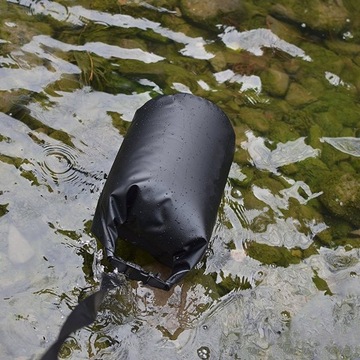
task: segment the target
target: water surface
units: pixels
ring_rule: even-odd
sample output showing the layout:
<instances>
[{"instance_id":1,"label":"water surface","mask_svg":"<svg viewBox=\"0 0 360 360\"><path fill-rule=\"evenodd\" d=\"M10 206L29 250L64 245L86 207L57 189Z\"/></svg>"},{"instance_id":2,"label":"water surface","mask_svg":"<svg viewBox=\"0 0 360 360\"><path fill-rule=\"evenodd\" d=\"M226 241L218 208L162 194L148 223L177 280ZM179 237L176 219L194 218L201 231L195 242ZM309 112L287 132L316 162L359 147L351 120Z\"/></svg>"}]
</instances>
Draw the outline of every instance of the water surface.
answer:
<instances>
[{"instance_id":1,"label":"water surface","mask_svg":"<svg viewBox=\"0 0 360 360\"><path fill-rule=\"evenodd\" d=\"M109 294L95 323L70 337L61 352L62 359L354 359L360 358L359 334L360 320L360 206L359 83L360 75L360 15L356 4L350 0L325 5L319 0L298 6L292 1L265 2L213 1L196 4L186 0L160 1L54 1L9 0L0 3L0 263L1 320L0 349L2 359L36 359L54 341L66 317L78 302L99 287L99 248L89 229L99 195L116 154L136 109L156 95L188 92L211 99L228 114L236 133L236 151L209 250L200 265L169 293L151 289L134 282ZM140 255L127 250L134 259Z\"/></svg>"}]
</instances>

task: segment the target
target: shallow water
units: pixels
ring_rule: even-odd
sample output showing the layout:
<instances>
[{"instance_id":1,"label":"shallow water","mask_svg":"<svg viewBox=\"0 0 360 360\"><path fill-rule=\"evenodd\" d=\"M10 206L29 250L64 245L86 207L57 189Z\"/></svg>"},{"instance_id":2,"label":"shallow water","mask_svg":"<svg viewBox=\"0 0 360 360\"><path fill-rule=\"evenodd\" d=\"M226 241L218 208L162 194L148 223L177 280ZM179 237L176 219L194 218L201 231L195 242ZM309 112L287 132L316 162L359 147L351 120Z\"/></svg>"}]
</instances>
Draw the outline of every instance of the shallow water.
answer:
<instances>
[{"instance_id":1,"label":"shallow water","mask_svg":"<svg viewBox=\"0 0 360 360\"><path fill-rule=\"evenodd\" d=\"M156 95L187 91L216 102L227 113L235 128L237 149L208 253L200 265L169 293L132 283L111 292L102 306L97 322L69 338L61 352L64 359L360 359L359 333L360 321L360 177L359 112L360 68L360 15L354 1L332 2L324 12L320 0L296 7L292 1L266 1L260 6L255 2L209 1L197 7L189 5L189 1L102 1L96 2L12 0L0 3L0 140L0 283L1 301L0 353L2 359L36 359L54 341L66 317L77 302L97 289L100 266L95 259L99 249L89 229L97 201L108 172L136 109ZM210 12L220 6L223 15Z\"/></svg>"}]
</instances>

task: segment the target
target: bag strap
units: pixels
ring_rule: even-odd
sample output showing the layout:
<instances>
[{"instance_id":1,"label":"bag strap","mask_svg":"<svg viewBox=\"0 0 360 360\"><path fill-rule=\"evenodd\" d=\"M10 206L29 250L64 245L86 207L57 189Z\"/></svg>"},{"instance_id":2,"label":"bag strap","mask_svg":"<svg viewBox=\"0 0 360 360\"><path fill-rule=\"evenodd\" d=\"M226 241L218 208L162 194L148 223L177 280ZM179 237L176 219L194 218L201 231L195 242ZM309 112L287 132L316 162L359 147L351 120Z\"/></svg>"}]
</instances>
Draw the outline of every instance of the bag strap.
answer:
<instances>
[{"instance_id":1,"label":"bag strap","mask_svg":"<svg viewBox=\"0 0 360 360\"><path fill-rule=\"evenodd\" d=\"M79 303L72 311L61 328L58 338L41 358L41 360L57 360L59 351L60 351L62 345L70 334L94 322L97 316L98 311L108 291L113 288L124 284L124 279L119 279L115 274L103 273L100 289Z\"/></svg>"},{"instance_id":2,"label":"bag strap","mask_svg":"<svg viewBox=\"0 0 360 360\"><path fill-rule=\"evenodd\" d=\"M58 338L39 360L57 360L62 345L70 334L80 329L93 323L96 319L98 311L108 291L113 288L124 285L125 277L119 280L118 274L112 273L103 273L100 289L79 303L72 311L61 328ZM124 274L129 279L139 281L150 286L165 290L167 291L189 271L188 267L180 269L174 273L165 281L156 274L146 271L139 266L130 262L127 262L117 257L108 257L110 262L119 272Z\"/></svg>"}]
</instances>

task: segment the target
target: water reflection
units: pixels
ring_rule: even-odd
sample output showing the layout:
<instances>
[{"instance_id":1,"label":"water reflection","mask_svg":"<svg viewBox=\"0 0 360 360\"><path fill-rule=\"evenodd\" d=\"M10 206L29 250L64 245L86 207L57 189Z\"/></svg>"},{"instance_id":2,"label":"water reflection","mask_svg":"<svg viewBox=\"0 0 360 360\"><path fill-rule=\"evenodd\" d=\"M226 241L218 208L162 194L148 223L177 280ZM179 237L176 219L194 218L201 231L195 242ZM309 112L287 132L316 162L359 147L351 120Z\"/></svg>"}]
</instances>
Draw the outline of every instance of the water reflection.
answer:
<instances>
[{"instance_id":1,"label":"water reflection","mask_svg":"<svg viewBox=\"0 0 360 360\"><path fill-rule=\"evenodd\" d=\"M58 20L69 22L74 25L85 25L87 20L99 24L103 24L107 26L115 26L123 28L134 28L144 30L150 29L162 36L186 46L180 50L181 55L189 56L200 59L210 59L213 55L205 50L204 46L208 43L199 37L195 38L190 37L180 32L173 31L167 28L162 27L160 23L142 18L135 18L129 15L121 14L113 14L87 9L81 6L65 7L57 3L46 1L39 2L28 0L11 0L11 2L27 7L36 14L49 15Z\"/></svg>"},{"instance_id":2,"label":"water reflection","mask_svg":"<svg viewBox=\"0 0 360 360\"><path fill-rule=\"evenodd\" d=\"M219 35L226 46L234 50L244 49L257 56L263 55L263 47L271 48L283 51L290 55L300 57L307 61L311 61L311 57L307 55L302 49L281 39L270 30L268 29L257 29L241 32L237 31L234 27L225 27L223 33Z\"/></svg>"},{"instance_id":3,"label":"water reflection","mask_svg":"<svg viewBox=\"0 0 360 360\"><path fill-rule=\"evenodd\" d=\"M353 156L360 157L360 140L359 138L351 137L340 137L332 138L328 137L324 137L320 140L331 145L336 148L336 149L345 153Z\"/></svg>"},{"instance_id":4,"label":"water reflection","mask_svg":"<svg viewBox=\"0 0 360 360\"><path fill-rule=\"evenodd\" d=\"M110 293L95 324L70 338L63 351L64 358L131 359L181 359L350 358L359 358L360 351L356 334L359 327L359 200L358 83L358 31L356 22L346 22L338 36L319 29L311 33L311 19L299 20L297 10L286 20L287 11L251 3L241 23L227 14L217 19L217 26L184 13L184 1L163 3L120 1L121 7L94 3L91 9L78 0L69 6L52 1L11 0L0 7L7 20L1 25L0 54L0 222L0 285L3 304L1 308L0 351L4 359L20 359L42 352L56 336L64 319L79 300L96 289L102 267L95 271L93 265L98 246L88 230L100 190L136 109L158 94L182 91L204 96L217 103L229 114L237 135L237 149L207 257L183 282L167 294L132 282ZM269 17L281 11L279 19ZM306 31L298 25L306 22Z\"/></svg>"},{"instance_id":5,"label":"water reflection","mask_svg":"<svg viewBox=\"0 0 360 360\"><path fill-rule=\"evenodd\" d=\"M261 137L256 137L251 131L246 132L247 141L244 141L241 145L243 149L247 150L253 163L257 168L270 171L276 174L280 174L277 169L282 166L300 161L310 157L316 157L319 153L318 149L314 149L310 146L305 144L305 138L301 137L294 141L288 141L286 144L278 143L273 151L265 145L265 139Z\"/></svg>"}]
</instances>

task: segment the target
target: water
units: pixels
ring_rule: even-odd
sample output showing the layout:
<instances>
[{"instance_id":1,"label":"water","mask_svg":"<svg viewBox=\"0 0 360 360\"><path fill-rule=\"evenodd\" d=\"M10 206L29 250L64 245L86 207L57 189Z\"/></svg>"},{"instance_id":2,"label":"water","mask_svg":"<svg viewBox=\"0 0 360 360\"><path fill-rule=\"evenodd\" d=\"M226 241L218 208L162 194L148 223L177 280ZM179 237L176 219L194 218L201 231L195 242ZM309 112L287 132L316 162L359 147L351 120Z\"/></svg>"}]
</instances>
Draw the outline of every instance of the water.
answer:
<instances>
[{"instance_id":1,"label":"water","mask_svg":"<svg viewBox=\"0 0 360 360\"><path fill-rule=\"evenodd\" d=\"M97 322L70 337L61 352L65 359L360 359L359 335L360 317L360 223L359 132L360 24L357 4L350 0L325 4L317 0L297 7L292 1L264 2L214 1L194 3L187 1L110 1L88 2L12 0L0 3L0 232L0 276L1 308L0 351L2 359L36 359L54 339L70 310L83 298L98 288L99 265L93 260L99 249L89 230L97 200L109 170L136 109L154 96L182 91L206 97L219 105L231 118L237 137L237 149L207 256L190 275L169 293L132 283L111 293L103 304Z\"/></svg>"}]
</instances>

